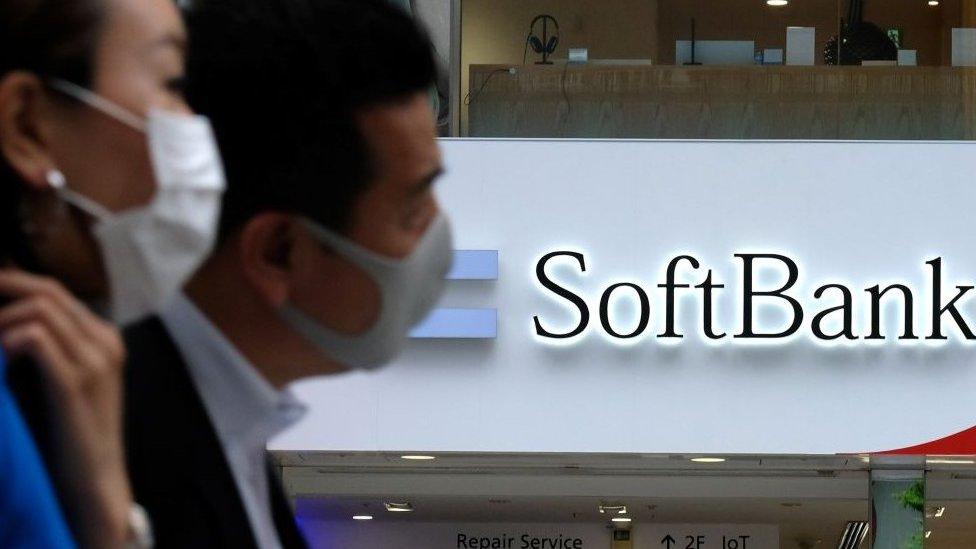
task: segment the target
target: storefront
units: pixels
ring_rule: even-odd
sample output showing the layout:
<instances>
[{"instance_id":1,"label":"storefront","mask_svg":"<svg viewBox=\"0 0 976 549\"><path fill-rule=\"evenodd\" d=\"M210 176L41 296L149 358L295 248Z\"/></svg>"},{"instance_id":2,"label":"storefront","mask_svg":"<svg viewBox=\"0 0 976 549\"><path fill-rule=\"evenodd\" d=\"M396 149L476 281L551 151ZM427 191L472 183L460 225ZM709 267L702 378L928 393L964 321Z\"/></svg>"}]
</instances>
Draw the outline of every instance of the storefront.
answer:
<instances>
[{"instance_id":1,"label":"storefront","mask_svg":"<svg viewBox=\"0 0 976 549\"><path fill-rule=\"evenodd\" d=\"M976 2L865 2L861 16L898 38L895 63L828 66L823 54L854 3L788 1L781 12L765 1L724 3L608 2L616 8L599 10L586 1L522 3L462 0L448 13L450 82L445 109L455 136L441 141L447 171L438 194L455 228L455 265L441 308L417 328L407 355L385 370L300 383L297 395L314 406L305 420L273 445L305 532L319 547L699 549L969 547L976 546L976 415L968 404L976 389L976 262L970 209L976 201L972 70L962 57L976 52L963 31L976 26ZM693 18L703 52L732 54L713 42L752 41L753 66L681 60L685 20ZM524 32L537 14L553 14L562 32L551 65L539 65ZM568 64L569 48L588 48L586 63ZM518 49L497 47L516 25ZM805 44L811 53L802 64L789 51ZM815 29L795 46L792 27ZM627 48L648 52L642 65ZM419 15L435 3L414 2Z\"/></svg>"}]
</instances>

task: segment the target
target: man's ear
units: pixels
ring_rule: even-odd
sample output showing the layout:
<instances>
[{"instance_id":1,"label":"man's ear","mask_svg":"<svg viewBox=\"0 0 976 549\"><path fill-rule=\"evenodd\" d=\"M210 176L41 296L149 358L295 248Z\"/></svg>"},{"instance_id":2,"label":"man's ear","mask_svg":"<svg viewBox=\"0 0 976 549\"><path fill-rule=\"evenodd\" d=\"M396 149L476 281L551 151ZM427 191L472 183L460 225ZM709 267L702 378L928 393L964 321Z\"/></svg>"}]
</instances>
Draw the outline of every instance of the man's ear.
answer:
<instances>
[{"instance_id":1,"label":"man's ear","mask_svg":"<svg viewBox=\"0 0 976 549\"><path fill-rule=\"evenodd\" d=\"M244 276L269 307L276 308L283 306L290 296L291 274L291 257L295 242L295 222L293 217L280 213L267 212L253 216L244 226L238 236L239 258Z\"/></svg>"},{"instance_id":2,"label":"man's ear","mask_svg":"<svg viewBox=\"0 0 976 549\"><path fill-rule=\"evenodd\" d=\"M0 79L0 152L6 162L25 183L37 189L47 189L49 185L47 178L48 172L56 168L56 164L49 150L42 120L42 113L51 105L39 77L25 71L15 71Z\"/></svg>"}]
</instances>

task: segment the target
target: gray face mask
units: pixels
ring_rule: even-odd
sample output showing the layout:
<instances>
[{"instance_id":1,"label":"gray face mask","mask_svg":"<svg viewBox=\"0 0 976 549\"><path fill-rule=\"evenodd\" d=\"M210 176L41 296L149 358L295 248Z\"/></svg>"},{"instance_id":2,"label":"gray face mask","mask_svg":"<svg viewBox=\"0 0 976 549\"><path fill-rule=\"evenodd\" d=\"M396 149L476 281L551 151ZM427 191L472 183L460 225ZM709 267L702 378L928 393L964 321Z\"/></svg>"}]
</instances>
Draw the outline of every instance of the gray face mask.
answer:
<instances>
[{"instance_id":1,"label":"gray face mask","mask_svg":"<svg viewBox=\"0 0 976 549\"><path fill-rule=\"evenodd\" d=\"M374 324L363 333L355 335L342 334L326 327L292 304L287 304L281 311L282 318L297 332L321 349L323 353L350 368L371 369L384 365L397 357L407 342L410 329L426 317L439 300L445 285L445 276L452 265L453 248L450 225L444 214L439 214L428 228L421 241L412 254L402 259L393 259L373 252L307 219L303 221L315 238L364 271L379 286L381 297L380 311Z\"/></svg>"}]
</instances>

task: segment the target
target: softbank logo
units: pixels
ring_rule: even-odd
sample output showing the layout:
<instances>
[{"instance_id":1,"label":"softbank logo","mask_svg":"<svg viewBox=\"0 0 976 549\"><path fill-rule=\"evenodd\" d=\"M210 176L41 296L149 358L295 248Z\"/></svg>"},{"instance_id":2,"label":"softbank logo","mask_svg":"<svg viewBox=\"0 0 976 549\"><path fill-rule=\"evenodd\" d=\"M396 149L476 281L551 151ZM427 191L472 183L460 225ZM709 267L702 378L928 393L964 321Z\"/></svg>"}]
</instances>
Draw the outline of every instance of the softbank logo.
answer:
<instances>
[{"instance_id":1,"label":"softbank logo","mask_svg":"<svg viewBox=\"0 0 976 549\"><path fill-rule=\"evenodd\" d=\"M735 273L725 279L692 255L676 255L668 261L653 286L639 280L612 282L594 296L570 288L589 273L585 254L561 249L541 256L535 266L535 278L541 289L573 312L573 322L536 315L532 318L535 336L546 343L578 340L598 317L599 329L613 342L652 337L663 343L679 343L687 336L696 336L712 343L786 342L804 338L819 342L944 342L950 340L967 342L976 340L973 319L967 318L964 306L974 285L953 285L943 279L943 257L932 257L914 266L923 270L925 285L916 288L901 282L880 282L857 287L837 281L801 285L805 274L796 260L780 253L732 253ZM700 326L683 334L676 323L677 304L690 301L698 303ZM629 297L635 313L628 319L615 318L611 301ZM768 307L775 310L778 321L772 324L762 318ZM733 307L720 317L715 308L718 300ZM776 275L772 284L766 275L771 269ZM550 275L558 265L560 277Z\"/></svg>"},{"instance_id":2,"label":"softbank logo","mask_svg":"<svg viewBox=\"0 0 976 549\"><path fill-rule=\"evenodd\" d=\"M438 308L412 330L409 337L417 339L492 339L497 337L497 308ZM452 267L446 277L450 284L456 284L452 281L496 281L498 277L498 252L494 250L455 250Z\"/></svg>"}]
</instances>

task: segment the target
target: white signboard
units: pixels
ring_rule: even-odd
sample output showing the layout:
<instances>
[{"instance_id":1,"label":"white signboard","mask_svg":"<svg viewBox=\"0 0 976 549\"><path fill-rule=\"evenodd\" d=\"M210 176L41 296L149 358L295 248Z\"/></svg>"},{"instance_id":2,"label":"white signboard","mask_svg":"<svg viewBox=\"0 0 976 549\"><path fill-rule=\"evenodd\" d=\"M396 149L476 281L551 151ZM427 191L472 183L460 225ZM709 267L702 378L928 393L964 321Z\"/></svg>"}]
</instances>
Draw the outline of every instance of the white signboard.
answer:
<instances>
[{"instance_id":1,"label":"white signboard","mask_svg":"<svg viewBox=\"0 0 976 549\"><path fill-rule=\"evenodd\" d=\"M390 523L381 522L364 524L347 521L301 521L300 525L311 546L321 549L370 549L385 548L408 549L605 549L610 546L611 533L604 525L591 523L577 524L495 524L475 523L469 524L400 522Z\"/></svg>"},{"instance_id":2,"label":"white signboard","mask_svg":"<svg viewBox=\"0 0 976 549\"><path fill-rule=\"evenodd\" d=\"M966 67L976 66L976 28L953 28L951 35L951 48L952 66L957 67L965 66Z\"/></svg>"},{"instance_id":3,"label":"white signboard","mask_svg":"<svg viewBox=\"0 0 976 549\"><path fill-rule=\"evenodd\" d=\"M464 140L443 142L447 174L438 190L444 209L452 216L458 249L498 251L498 280L452 281L442 307L497 309L497 339L417 340L399 362L378 372L312 380L296 387L312 409L306 420L274 445L289 450L526 452L737 453L829 454L892 450L940 439L976 425L976 345L976 290L976 244L972 222L976 205L976 143L713 142Z\"/></svg>"},{"instance_id":4,"label":"white signboard","mask_svg":"<svg viewBox=\"0 0 976 549\"><path fill-rule=\"evenodd\" d=\"M642 526L639 531L642 542L635 545L635 549L776 549L780 548L778 527L773 525L709 524L648 524Z\"/></svg>"},{"instance_id":5,"label":"white signboard","mask_svg":"<svg viewBox=\"0 0 976 549\"><path fill-rule=\"evenodd\" d=\"M300 522L301 529L312 546L320 549L368 549L387 548L408 549L608 549L614 533L605 524L593 523L558 524L526 523L452 523L376 522L324 521L307 520ZM633 549L779 549L779 528L772 525L729 524L647 524L634 524L630 533Z\"/></svg>"},{"instance_id":6,"label":"white signboard","mask_svg":"<svg viewBox=\"0 0 976 549\"><path fill-rule=\"evenodd\" d=\"M786 65L814 66L815 62L816 53L815 44L815 39L816 27L787 27Z\"/></svg>"}]
</instances>

